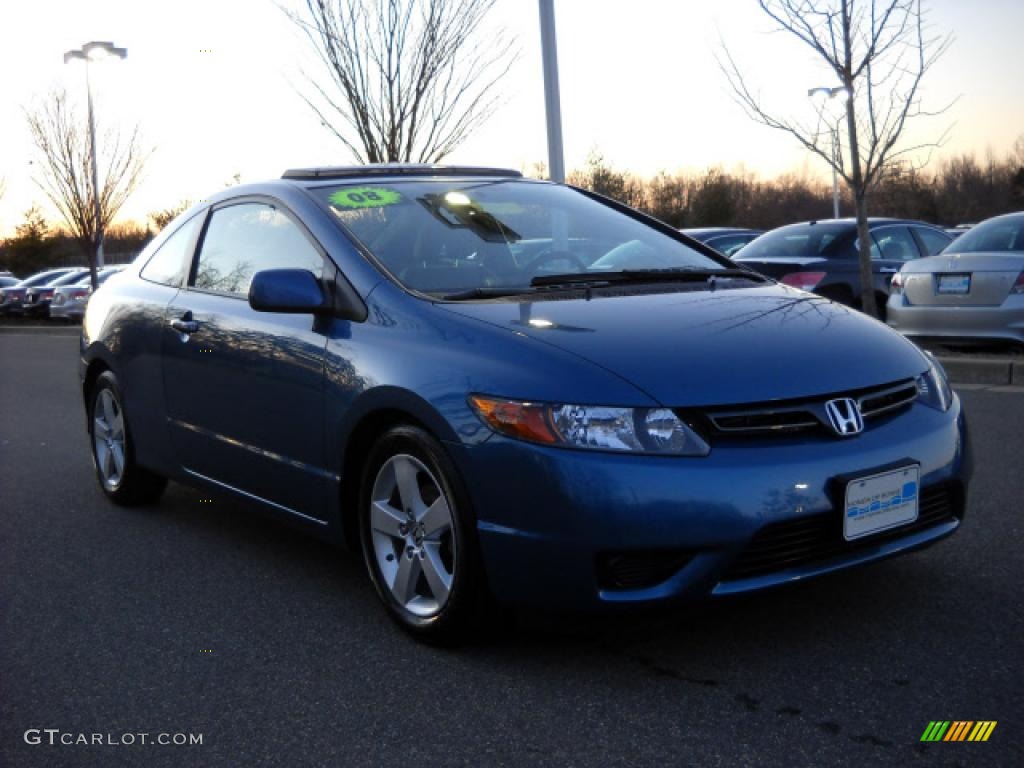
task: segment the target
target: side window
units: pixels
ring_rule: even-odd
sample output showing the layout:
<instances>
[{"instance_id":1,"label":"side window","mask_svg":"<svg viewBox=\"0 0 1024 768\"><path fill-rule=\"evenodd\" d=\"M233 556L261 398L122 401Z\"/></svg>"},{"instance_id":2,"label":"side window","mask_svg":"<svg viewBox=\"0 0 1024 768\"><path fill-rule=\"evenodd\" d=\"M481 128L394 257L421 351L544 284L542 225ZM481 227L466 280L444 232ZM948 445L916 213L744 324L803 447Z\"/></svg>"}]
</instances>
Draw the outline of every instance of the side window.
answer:
<instances>
[{"instance_id":1,"label":"side window","mask_svg":"<svg viewBox=\"0 0 1024 768\"><path fill-rule=\"evenodd\" d=\"M243 203L215 210L212 214L202 241L194 278L191 283L197 289L247 295L253 275L262 270L288 268L309 270L319 278L323 270L323 259L293 221L270 205L262 203Z\"/></svg>"},{"instance_id":2,"label":"side window","mask_svg":"<svg viewBox=\"0 0 1024 768\"><path fill-rule=\"evenodd\" d=\"M705 243L726 256L730 256L748 241L741 235L732 235L708 239Z\"/></svg>"},{"instance_id":3,"label":"side window","mask_svg":"<svg viewBox=\"0 0 1024 768\"><path fill-rule=\"evenodd\" d=\"M180 286L183 273L190 261L188 250L193 241L196 227L202 219L202 215L197 214L182 225L162 243L140 272L140 277L151 282L173 286Z\"/></svg>"},{"instance_id":4,"label":"side window","mask_svg":"<svg viewBox=\"0 0 1024 768\"><path fill-rule=\"evenodd\" d=\"M878 259L900 261L906 261L918 258L920 254L916 244L908 229L903 226L890 226L872 230L872 236L874 242L871 249L871 259Z\"/></svg>"},{"instance_id":5,"label":"side window","mask_svg":"<svg viewBox=\"0 0 1024 768\"><path fill-rule=\"evenodd\" d=\"M945 235L924 227L915 227L914 232L922 244L925 255L929 256L937 254L951 242L951 238Z\"/></svg>"}]
</instances>

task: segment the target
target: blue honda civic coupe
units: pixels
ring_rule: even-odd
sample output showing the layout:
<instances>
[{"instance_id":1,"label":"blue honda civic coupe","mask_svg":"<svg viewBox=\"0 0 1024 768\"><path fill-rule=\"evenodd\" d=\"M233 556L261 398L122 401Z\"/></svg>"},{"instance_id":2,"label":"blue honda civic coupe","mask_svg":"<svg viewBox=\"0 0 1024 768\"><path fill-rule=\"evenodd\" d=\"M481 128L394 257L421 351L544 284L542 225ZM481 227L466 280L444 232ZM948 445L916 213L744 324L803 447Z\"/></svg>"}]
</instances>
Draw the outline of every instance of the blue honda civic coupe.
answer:
<instances>
[{"instance_id":1,"label":"blue honda civic coupe","mask_svg":"<svg viewBox=\"0 0 1024 768\"><path fill-rule=\"evenodd\" d=\"M125 271L94 293L84 318L80 371L92 452L100 487L118 505L153 503L170 479L250 499L254 507L360 550L379 597L398 624L425 641L451 641L472 632L493 605L527 604L581 610L657 604L758 590L917 549L952 534L963 520L970 465L965 418L940 366L901 335L847 307L748 271L657 220L592 193L499 169L384 165L290 170L280 180L228 189L177 217Z\"/></svg>"}]
</instances>

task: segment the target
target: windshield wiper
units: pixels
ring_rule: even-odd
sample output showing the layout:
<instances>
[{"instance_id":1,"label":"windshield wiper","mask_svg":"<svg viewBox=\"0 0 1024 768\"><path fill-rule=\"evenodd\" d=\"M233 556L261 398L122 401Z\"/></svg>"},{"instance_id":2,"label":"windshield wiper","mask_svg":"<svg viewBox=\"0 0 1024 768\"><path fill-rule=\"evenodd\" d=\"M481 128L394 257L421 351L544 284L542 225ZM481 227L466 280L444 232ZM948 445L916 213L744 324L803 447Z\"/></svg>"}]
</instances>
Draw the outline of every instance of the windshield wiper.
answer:
<instances>
[{"instance_id":1,"label":"windshield wiper","mask_svg":"<svg viewBox=\"0 0 1024 768\"><path fill-rule=\"evenodd\" d=\"M537 288L557 288L563 286L579 287L631 283L674 282L693 282L708 281L712 288L715 280L721 278L737 278L766 283L769 279L749 270L733 268L713 269L687 268L665 268L661 269L627 270L602 272L569 273L538 276L532 279L529 287L478 287L443 295L441 299L451 301L492 298L528 294Z\"/></svg>"},{"instance_id":2,"label":"windshield wiper","mask_svg":"<svg viewBox=\"0 0 1024 768\"><path fill-rule=\"evenodd\" d=\"M659 269L625 270L610 272L593 272L571 273L537 276L532 279L530 285L535 287L559 285L643 283L648 282L683 282L702 281L721 278L741 278L764 283L768 279L757 273L747 270L735 268L711 269L689 268L665 268Z\"/></svg>"},{"instance_id":3,"label":"windshield wiper","mask_svg":"<svg viewBox=\"0 0 1024 768\"><path fill-rule=\"evenodd\" d=\"M441 300L453 301L477 299L496 298L526 294L531 292L530 288L521 286L517 287L478 287L451 293L441 296Z\"/></svg>"}]
</instances>

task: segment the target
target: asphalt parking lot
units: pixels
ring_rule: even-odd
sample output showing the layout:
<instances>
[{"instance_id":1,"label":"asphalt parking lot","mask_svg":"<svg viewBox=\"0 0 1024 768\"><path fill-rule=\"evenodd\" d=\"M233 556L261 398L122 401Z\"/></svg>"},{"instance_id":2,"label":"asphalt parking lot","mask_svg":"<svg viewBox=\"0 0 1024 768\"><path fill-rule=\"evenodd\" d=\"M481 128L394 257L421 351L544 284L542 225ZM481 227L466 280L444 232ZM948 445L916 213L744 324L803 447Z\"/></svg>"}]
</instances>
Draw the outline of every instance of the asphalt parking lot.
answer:
<instances>
[{"instance_id":1,"label":"asphalt parking lot","mask_svg":"<svg viewBox=\"0 0 1024 768\"><path fill-rule=\"evenodd\" d=\"M65 334L0 334L0 766L304 766L333 765L414 766L879 765L927 766L1024 765L1022 560L1024 389L962 390L974 440L976 471L968 518L959 534L927 551L771 593L699 606L671 614L601 623L532 616L487 643L448 651L419 646L396 630L379 607L358 558L261 518L250 507L173 485L158 506L130 512L108 504L94 482L76 376L77 337ZM28 729L56 729L69 734L202 734L202 745L72 745L25 744ZM920 739L929 721L998 720L988 743L922 743Z\"/></svg>"}]
</instances>

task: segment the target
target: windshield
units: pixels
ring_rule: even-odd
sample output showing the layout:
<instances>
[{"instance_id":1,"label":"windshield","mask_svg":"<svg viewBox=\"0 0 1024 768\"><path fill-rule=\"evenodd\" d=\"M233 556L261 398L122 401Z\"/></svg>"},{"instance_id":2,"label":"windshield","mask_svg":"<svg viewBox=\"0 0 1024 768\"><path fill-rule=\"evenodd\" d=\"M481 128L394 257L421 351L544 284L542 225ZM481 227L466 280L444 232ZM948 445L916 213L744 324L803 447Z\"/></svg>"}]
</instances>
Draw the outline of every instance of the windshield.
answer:
<instances>
[{"instance_id":1,"label":"windshield","mask_svg":"<svg viewBox=\"0 0 1024 768\"><path fill-rule=\"evenodd\" d=\"M945 249L944 253L1003 252L1024 252L1024 214L1015 216L1001 217L984 222L972 228L955 240Z\"/></svg>"},{"instance_id":2,"label":"windshield","mask_svg":"<svg viewBox=\"0 0 1024 768\"><path fill-rule=\"evenodd\" d=\"M627 270L727 270L726 266L647 225L567 187L527 181L462 179L453 181L399 180L319 187L312 190L392 275L407 287L423 293L444 295L475 290L531 290L531 281L551 275L600 275Z\"/></svg>"},{"instance_id":3,"label":"windshield","mask_svg":"<svg viewBox=\"0 0 1024 768\"><path fill-rule=\"evenodd\" d=\"M744 247L735 257L739 261L766 258L786 257L807 258L834 258L847 256L848 246L853 241L854 229L850 224L817 223L786 226L762 235Z\"/></svg>"}]
</instances>

